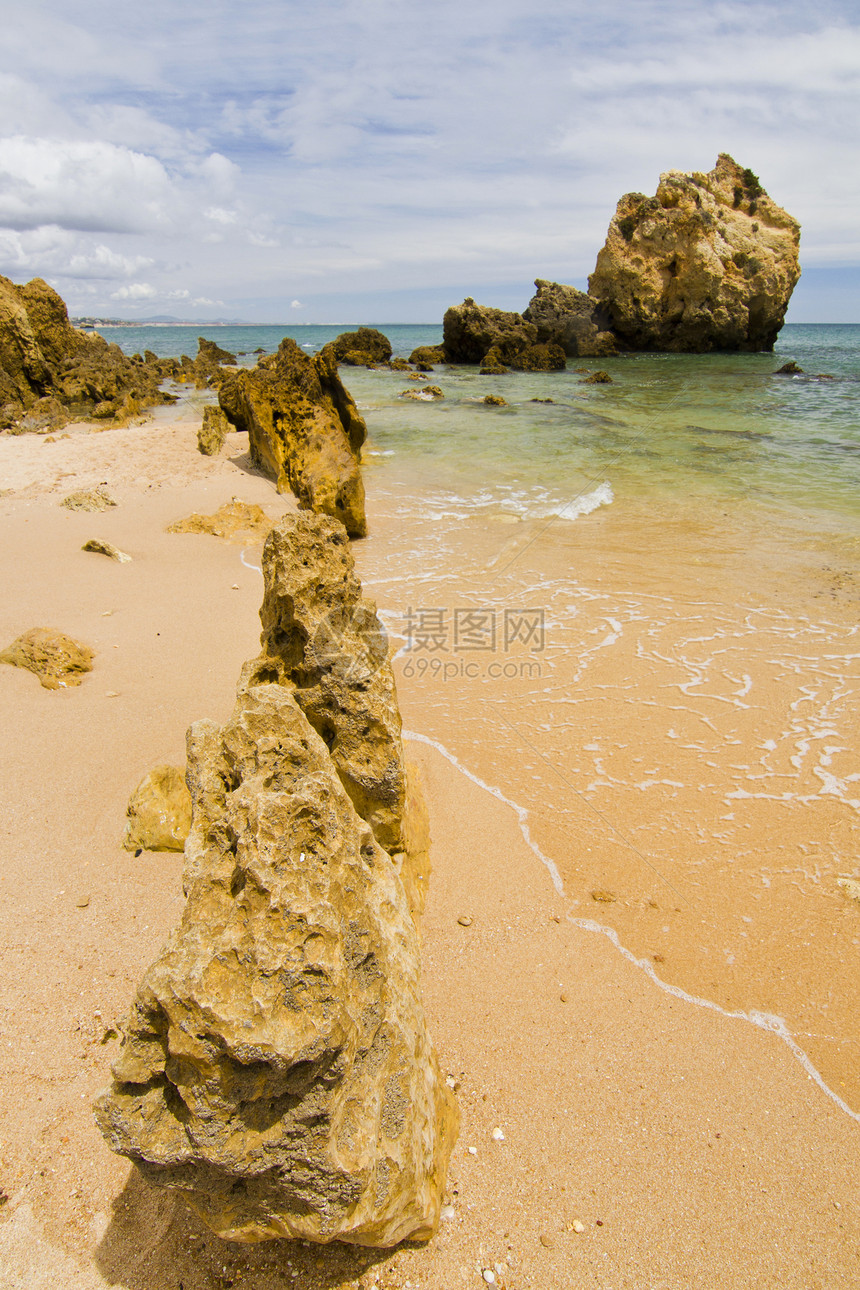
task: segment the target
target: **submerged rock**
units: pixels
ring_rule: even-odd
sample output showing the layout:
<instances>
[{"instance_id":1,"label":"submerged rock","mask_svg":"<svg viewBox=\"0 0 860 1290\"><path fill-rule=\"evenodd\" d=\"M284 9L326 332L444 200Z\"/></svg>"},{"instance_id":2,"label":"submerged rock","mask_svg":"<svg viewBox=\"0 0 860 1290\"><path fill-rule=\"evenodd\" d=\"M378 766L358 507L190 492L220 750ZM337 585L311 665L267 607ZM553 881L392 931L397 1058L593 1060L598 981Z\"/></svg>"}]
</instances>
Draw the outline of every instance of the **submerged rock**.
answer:
<instances>
[{"instance_id":1,"label":"submerged rock","mask_svg":"<svg viewBox=\"0 0 860 1290\"><path fill-rule=\"evenodd\" d=\"M624 348L696 352L715 350L772 350L798 277L799 224L767 195L756 176L723 153L711 173L671 171L661 176L655 198L632 192L621 198L589 283L589 290Z\"/></svg>"},{"instance_id":2,"label":"submerged rock","mask_svg":"<svg viewBox=\"0 0 860 1290\"><path fill-rule=\"evenodd\" d=\"M794 375L803 374L803 369L794 361L790 361L786 363L775 372L776 375Z\"/></svg>"},{"instance_id":3,"label":"submerged rock","mask_svg":"<svg viewBox=\"0 0 860 1290\"><path fill-rule=\"evenodd\" d=\"M198 450L204 455L210 456L219 455L230 429L230 423L220 407L208 406L203 411L202 424L197 434Z\"/></svg>"},{"instance_id":4,"label":"submerged rock","mask_svg":"<svg viewBox=\"0 0 860 1290\"><path fill-rule=\"evenodd\" d=\"M112 1149L132 1159L150 1182L180 1190L215 1232L228 1239L248 1241L280 1237L385 1247L431 1237L438 1223L458 1116L426 1029L420 996L418 936L397 867L381 838L403 833L393 814L402 775L397 708L388 660L373 642L375 614L355 581L346 532L331 518L288 515L265 546L264 655L245 669L233 715L224 727L200 721L189 730L187 763L194 813L186 850L187 905L181 923L143 979L126 1026L113 1084L96 1102L96 1118Z\"/></svg>"},{"instance_id":5,"label":"submerged rock","mask_svg":"<svg viewBox=\"0 0 860 1290\"><path fill-rule=\"evenodd\" d=\"M66 688L80 685L86 673L92 671L93 650L53 628L34 628L21 635L0 653L0 662L26 669L34 673L44 688L53 689Z\"/></svg>"},{"instance_id":6,"label":"submerged rock","mask_svg":"<svg viewBox=\"0 0 860 1290\"><path fill-rule=\"evenodd\" d=\"M583 378L579 383L582 384L606 384L613 383L612 378L609 373L602 369L593 372Z\"/></svg>"},{"instance_id":7,"label":"submerged rock","mask_svg":"<svg viewBox=\"0 0 860 1290\"><path fill-rule=\"evenodd\" d=\"M559 345L568 356L600 356L616 353L615 337L605 326L597 300L571 286L538 279L535 281L536 293L523 314L525 320L536 325L538 343Z\"/></svg>"},{"instance_id":8,"label":"submerged rock","mask_svg":"<svg viewBox=\"0 0 860 1290\"><path fill-rule=\"evenodd\" d=\"M127 851L183 851L191 823L191 797L185 781L184 772L171 765L164 764L156 767L145 777L133 792L127 807L127 823L122 845Z\"/></svg>"},{"instance_id":9,"label":"submerged rock","mask_svg":"<svg viewBox=\"0 0 860 1290\"><path fill-rule=\"evenodd\" d=\"M275 524L260 506L246 503L235 497L229 503L225 503L212 515L193 514L168 526L167 531L171 533L193 533L208 534L232 541L251 543L262 542Z\"/></svg>"},{"instance_id":10,"label":"submerged rock","mask_svg":"<svg viewBox=\"0 0 860 1290\"><path fill-rule=\"evenodd\" d=\"M333 354L324 351L312 358L303 353L295 341L285 337L275 355L261 359L256 368L241 370L227 377L219 390L219 403L229 420L240 430L249 433L249 451L255 465L276 481L279 492L291 490L304 508L338 518L353 538L366 535L364 491L359 462L360 449L366 437L366 426L350 396L339 379Z\"/></svg>"},{"instance_id":11,"label":"submerged rock","mask_svg":"<svg viewBox=\"0 0 860 1290\"><path fill-rule=\"evenodd\" d=\"M444 394L440 387L428 384L416 389L407 389L400 392L400 397L420 401L432 401L444 398Z\"/></svg>"}]
</instances>

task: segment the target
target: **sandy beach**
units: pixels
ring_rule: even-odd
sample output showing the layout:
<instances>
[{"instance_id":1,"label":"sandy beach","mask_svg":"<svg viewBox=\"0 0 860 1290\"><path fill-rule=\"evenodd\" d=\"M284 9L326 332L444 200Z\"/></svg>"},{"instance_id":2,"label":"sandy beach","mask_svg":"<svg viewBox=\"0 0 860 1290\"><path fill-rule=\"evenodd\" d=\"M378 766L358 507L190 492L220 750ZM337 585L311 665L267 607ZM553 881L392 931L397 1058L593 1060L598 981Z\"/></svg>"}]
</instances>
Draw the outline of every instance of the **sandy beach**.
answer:
<instances>
[{"instance_id":1,"label":"sandy beach","mask_svg":"<svg viewBox=\"0 0 860 1290\"><path fill-rule=\"evenodd\" d=\"M195 445L201 405L194 400L141 426L95 433L74 425L65 437L0 436L0 648L34 625L55 627L95 649L94 669L79 688L49 692L27 671L0 666L0 708L5 739L0 1024L0 1284L13 1288L195 1290L348 1287L443 1290L494 1283L508 1290L681 1290L771 1286L831 1290L860 1281L860 1170L855 992L860 909L826 883L856 855L856 824L826 795L806 804L810 835L833 842L816 873L806 834L787 831L807 878L776 875L787 834L782 805L752 801L749 819L712 818L692 778L718 754L702 747L696 711L643 714L652 697L634 694L604 724L603 774L615 785L611 814L646 857L665 833L721 829L752 854L769 837L777 892L745 960L715 963L715 936L698 928L735 926L732 956L763 888L725 868L715 874L679 844L678 868L643 880L643 865L608 835L590 868L575 861L594 841L553 790L539 735L559 697L520 675L511 678L509 720L531 740L525 749L510 738L471 761L468 742L498 736L499 724L475 728L486 712L467 685L432 686L397 662L400 701L411 755L421 766L430 809L433 873L422 929L424 1001L444 1072L457 1084L463 1125L450 1170L447 1218L429 1247L378 1251L269 1242L252 1248L218 1241L171 1195L150 1188L102 1142L89 1107L108 1079L117 1023L182 907L181 855L124 852L121 841L128 795L156 762L184 763L186 727L197 718L227 719L241 663L257 651L260 547L165 529L194 510L209 513L236 496L276 517L295 504L249 467L246 440L234 433L220 458L202 458ZM595 646L628 591L634 554L573 526L564 559L611 600L550 641L560 661ZM373 470L366 472L371 538L355 547L360 576L382 606L404 536L419 549L422 524L405 525L376 493ZM773 665L780 623L754 653L726 608L723 643L739 652L721 670L744 695L745 678L776 695L794 657L819 658L812 626ZM667 778L648 763L658 720L691 748L686 781L662 785L656 809L625 785ZM688 606L684 659L710 683L716 673L694 654L693 639L714 634L714 614L688 607L713 601L706 567L675 588L675 602ZM847 658L857 608L811 554L809 600L825 594L831 633ZM65 494L105 482L118 506L100 514L72 513L58 505ZM678 639L678 619L665 610L665 638L649 637L667 686L676 684L665 641ZM589 696L619 684L619 655L603 654ZM133 557L127 566L80 550L89 537L106 539ZM744 708L729 704L743 746L766 736ZM498 557L498 533L473 545L475 571ZM745 608L765 610L755 569L739 594ZM435 604L433 579L415 587L411 604ZM741 518L726 528L743 566ZM791 920L820 900L802 937ZM540 857L559 857L560 883ZM467 568L450 604L464 603ZM386 621L397 647L394 601ZM636 593L670 597L657 583ZM501 789L518 775L523 795ZM643 639L627 634L632 659Z\"/></svg>"}]
</instances>

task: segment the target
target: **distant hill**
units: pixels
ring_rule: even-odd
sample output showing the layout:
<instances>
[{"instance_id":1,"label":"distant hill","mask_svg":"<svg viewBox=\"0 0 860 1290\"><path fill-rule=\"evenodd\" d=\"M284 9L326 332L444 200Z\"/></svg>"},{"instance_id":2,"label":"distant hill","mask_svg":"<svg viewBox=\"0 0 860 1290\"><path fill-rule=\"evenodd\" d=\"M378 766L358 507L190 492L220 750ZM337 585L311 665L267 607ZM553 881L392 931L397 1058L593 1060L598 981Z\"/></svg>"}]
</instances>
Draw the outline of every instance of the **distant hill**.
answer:
<instances>
[{"instance_id":1,"label":"distant hill","mask_svg":"<svg viewBox=\"0 0 860 1290\"><path fill-rule=\"evenodd\" d=\"M128 319L87 316L73 317L69 321L77 327L149 326L154 325L200 327L253 325L244 320L232 318L200 319L182 319L167 315L158 315L142 318Z\"/></svg>"}]
</instances>

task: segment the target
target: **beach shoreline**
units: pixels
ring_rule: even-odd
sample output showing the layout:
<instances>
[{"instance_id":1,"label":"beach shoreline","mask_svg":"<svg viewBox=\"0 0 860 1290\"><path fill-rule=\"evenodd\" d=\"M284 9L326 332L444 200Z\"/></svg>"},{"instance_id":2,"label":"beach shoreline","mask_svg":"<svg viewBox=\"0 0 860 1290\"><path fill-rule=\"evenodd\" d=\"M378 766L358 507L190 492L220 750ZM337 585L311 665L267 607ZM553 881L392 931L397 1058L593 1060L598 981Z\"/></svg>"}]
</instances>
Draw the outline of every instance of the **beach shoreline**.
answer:
<instances>
[{"instance_id":1,"label":"beach shoreline","mask_svg":"<svg viewBox=\"0 0 860 1290\"><path fill-rule=\"evenodd\" d=\"M616 1287L850 1286L857 1280L857 1119L826 1093L775 1028L734 1014L772 1011L767 1000L791 997L793 982L766 980L754 955L741 965L734 999L723 963L710 996L705 964L690 968L705 906L721 932L760 903L734 875L716 877L735 892L721 911L698 854L667 878L688 900L678 913L641 860L659 855L665 812L710 820L692 771L725 749L690 748L687 779L655 809L644 783L663 745L652 700L677 684L669 641L691 644L714 629L720 560L697 581L687 567L666 587L666 555L682 524L648 531L651 574L631 584L644 513L604 506L552 535L508 520L452 525L440 547L432 514L403 516L415 499L367 472L371 538L354 546L366 593L378 599L395 653L401 711L427 790L433 840L430 898L422 925L424 1001L444 1072L457 1082L464 1124L449 1178L450 1216L429 1248L378 1252L282 1245L229 1246L206 1232L175 1197L149 1189L101 1141L89 1106L107 1080L117 1020L181 910L181 856L125 853L120 847L126 799L156 762L183 763L185 727L198 717L227 718L240 665L257 651L260 548L165 532L168 522L241 496L275 517L295 505L250 467L241 435L231 435L222 458L202 458L195 445L200 411L194 400L142 426L93 434L72 426L68 438L0 437L0 461L13 493L0 498L3 645L31 625L56 626L97 649L94 670L79 689L48 693L29 672L0 667L0 706L15 749L4 785L6 876L2 1042L4 1077L0 1266L9 1285L203 1290L216 1285L477 1287L486 1269L507 1289L597 1284ZM547 609L544 649L497 656L544 666L543 676L422 678L406 674L405 609L478 607L498 612ZM809 555L808 630L775 657L761 571L753 569L725 613L720 645L743 653L750 678L781 709L793 659L811 656L822 621L847 657L856 613L853 585L826 583L828 552ZM820 902L820 930L837 914L843 940L818 957L824 982L859 932L855 907L839 892L813 890L837 871L819 860L819 879L800 892L789 884L760 942L767 958L791 911ZM591 804L633 841L638 856L570 805L598 773L571 758L596 741L608 784L591 791ZM827 796L805 807L804 822L848 853L854 820ZM64 493L106 481L119 506L104 514L71 514L57 505ZM839 1057L812 1037L800 1046L838 1097ZM653 692L638 674L640 704L613 704L648 640ZM742 678L713 701L742 726L719 726L719 741L749 738L749 710L722 701ZM89 536L105 537L134 558L126 567L79 550ZM756 843L782 825L783 805L753 803ZM850 980L827 1032L851 1042ZM696 697L670 720L680 745L701 718ZM582 703L569 738L548 713L569 712L564 697ZM576 613L561 617L558 586L567 577ZM708 684L737 672L733 658L703 674ZM740 609L761 616L735 641ZM588 658L590 671L568 672L572 660ZM541 854L558 864L562 893ZM740 527L733 559L743 567Z\"/></svg>"}]
</instances>

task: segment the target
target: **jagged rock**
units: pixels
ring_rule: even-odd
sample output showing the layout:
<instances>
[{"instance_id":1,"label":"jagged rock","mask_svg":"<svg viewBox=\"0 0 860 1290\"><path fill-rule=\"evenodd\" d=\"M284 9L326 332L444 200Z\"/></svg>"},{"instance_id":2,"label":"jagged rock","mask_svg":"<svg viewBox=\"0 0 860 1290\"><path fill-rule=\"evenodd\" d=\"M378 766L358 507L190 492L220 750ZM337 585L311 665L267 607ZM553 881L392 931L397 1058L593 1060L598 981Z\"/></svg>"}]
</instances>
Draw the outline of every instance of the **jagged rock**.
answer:
<instances>
[{"instance_id":1,"label":"jagged rock","mask_svg":"<svg viewBox=\"0 0 860 1290\"><path fill-rule=\"evenodd\" d=\"M387 366L393 371L410 371L410 363L405 359L398 356L390 359Z\"/></svg>"},{"instance_id":2,"label":"jagged rock","mask_svg":"<svg viewBox=\"0 0 860 1290\"><path fill-rule=\"evenodd\" d=\"M353 400L339 380L333 354L326 349L312 358L303 353L295 341L285 337L275 355L261 359L255 369L243 369L227 377L219 391L220 406L237 429L249 432L249 453L254 464L275 480L279 491L292 490L302 507L339 518L353 538L366 535L364 491L359 462L360 449L366 437L366 427Z\"/></svg>"},{"instance_id":3,"label":"jagged rock","mask_svg":"<svg viewBox=\"0 0 860 1290\"><path fill-rule=\"evenodd\" d=\"M604 370L599 370L591 373L582 379L579 383L584 384L604 384L613 383L610 374Z\"/></svg>"},{"instance_id":4,"label":"jagged rock","mask_svg":"<svg viewBox=\"0 0 860 1290\"><path fill-rule=\"evenodd\" d=\"M23 418L23 430L45 428L38 410L31 426L26 417L44 399L54 400L61 410L59 417L52 403L50 428L57 428L74 417L88 418L100 407L106 416L132 415L124 409L128 400L133 400L135 410L154 404L170 402L173 397L159 391L159 373L123 354L117 345L108 343L97 332L85 333L70 325L66 307L59 295L40 278L18 287L5 277L0 277L0 407L4 409L0 425L10 425Z\"/></svg>"},{"instance_id":5,"label":"jagged rock","mask_svg":"<svg viewBox=\"0 0 860 1290\"><path fill-rule=\"evenodd\" d=\"M624 348L696 352L715 350L772 350L799 274L798 252L800 227L796 221L768 197L753 172L741 168L729 155L721 154L710 173L663 173L655 198L633 193L621 197L589 284L589 293L598 303Z\"/></svg>"},{"instance_id":6,"label":"jagged rock","mask_svg":"<svg viewBox=\"0 0 860 1290\"><path fill-rule=\"evenodd\" d=\"M433 385L426 385L418 389L409 389L401 391L400 397L420 401L432 401L444 398L444 394L440 387Z\"/></svg>"},{"instance_id":7,"label":"jagged rock","mask_svg":"<svg viewBox=\"0 0 860 1290\"><path fill-rule=\"evenodd\" d=\"M225 503L212 515L207 516L197 513L169 525L167 531L171 533L189 533L208 534L226 539L251 544L263 541L275 524L258 505L245 503L234 496L229 503Z\"/></svg>"},{"instance_id":8,"label":"jagged rock","mask_svg":"<svg viewBox=\"0 0 860 1290\"><path fill-rule=\"evenodd\" d=\"M427 365L428 369L432 370L433 365L445 362L445 350L443 345L429 346L417 346L410 355L409 362L414 365Z\"/></svg>"},{"instance_id":9,"label":"jagged rock","mask_svg":"<svg viewBox=\"0 0 860 1290\"><path fill-rule=\"evenodd\" d=\"M208 406L204 408L202 423L197 436L199 451L204 455L212 456L218 455L223 447L228 433L231 428L227 418L220 407Z\"/></svg>"},{"instance_id":10,"label":"jagged rock","mask_svg":"<svg viewBox=\"0 0 860 1290\"><path fill-rule=\"evenodd\" d=\"M183 851L191 824L191 798L183 771L171 765L164 764L156 767L144 778L133 792L127 807L127 821L123 842L124 849L131 851Z\"/></svg>"},{"instance_id":11,"label":"jagged rock","mask_svg":"<svg viewBox=\"0 0 860 1290\"><path fill-rule=\"evenodd\" d=\"M81 546L83 551L102 554L119 563L128 563L132 562L132 557L120 550L112 544L101 539L90 539Z\"/></svg>"},{"instance_id":12,"label":"jagged rock","mask_svg":"<svg viewBox=\"0 0 860 1290\"><path fill-rule=\"evenodd\" d=\"M55 689L77 686L81 684L86 673L92 671L93 650L52 628L34 628L21 635L0 653L0 662L23 668L34 673L44 688Z\"/></svg>"},{"instance_id":13,"label":"jagged rock","mask_svg":"<svg viewBox=\"0 0 860 1290\"><path fill-rule=\"evenodd\" d=\"M482 402L486 405L496 407L503 407L508 406L507 402L503 397L490 394L483 397Z\"/></svg>"},{"instance_id":14,"label":"jagged rock","mask_svg":"<svg viewBox=\"0 0 860 1290\"><path fill-rule=\"evenodd\" d=\"M537 327L537 338L539 343L560 345L567 356L601 356L616 353L616 345L614 335L605 328L597 302L588 295L571 286L538 279L535 281L536 293L523 314L524 319Z\"/></svg>"},{"instance_id":15,"label":"jagged rock","mask_svg":"<svg viewBox=\"0 0 860 1290\"><path fill-rule=\"evenodd\" d=\"M356 331L343 333L324 347L322 353L331 355L335 362L355 366L370 366L388 362L392 354L392 346L387 337L377 329L360 326Z\"/></svg>"},{"instance_id":16,"label":"jagged rock","mask_svg":"<svg viewBox=\"0 0 860 1290\"><path fill-rule=\"evenodd\" d=\"M108 493L104 486L100 485L94 488L76 491L66 496L60 504L67 509L74 511L99 512L115 507L117 503Z\"/></svg>"},{"instance_id":17,"label":"jagged rock","mask_svg":"<svg viewBox=\"0 0 860 1290\"><path fill-rule=\"evenodd\" d=\"M280 1237L385 1247L433 1235L438 1222L458 1114L427 1033L419 991L419 941L397 868L355 800L338 759L338 744L351 730L349 719L335 706L330 735L316 733L307 691L324 677L358 694L365 680L384 672L387 685L364 703L383 703L382 726L398 716L388 660L354 630L357 616L365 631L375 617L355 581L346 533L333 519L303 515L287 517L270 537L264 558L263 657L245 669L234 713L225 727L198 721L188 733L188 775L194 813L186 848L187 903L183 919L138 989L112 1085L96 1102L96 1121L113 1149L133 1160L151 1183L178 1189L219 1236L244 1241ZM400 744L388 743L392 767Z\"/></svg>"},{"instance_id":18,"label":"jagged rock","mask_svg":"<svg viewBox=\"0 0 860 1290\"><path fill-rule=\"evenodd\" d=\"M537 327L524 320L520 314L477 305L473 298L467 297L461 306L453 306L446 311L443 321L444 351L446 361L480 364L491 351L498 354L499 363L506 363L510 355L518 352L537 342Z\"/></svg>"},{"instance_id":19,"label":"jagged rock","mask_svg":"<svg viewBox=\"0 0 860 1290\"><path fill-rule=\"evenodd\" d=\"M777 370L775 374L780 375L792 375L803 374L803 369L794 361L789 361Z\"/></svg>"},{"instance_id":20,"label":"jagged rock","mask_svg":"<svg viewBox=\"0 0 860 1290\"><path fill-rule=\"evenodd\" d=\"M511 353L506 360L511 370L527 372L544 372L563 371L566 367L566 355L564 349L556 343L540 343L527 346L518 352Z\"/></svg>"},{"instance_id":21,"label":"jagged rock","mask_svg":"<svg viewBox=\"0 0 860 1290\"><path fill-rule=\"evenodd\" d=\"M208 340L203 337L198 337L198 353L192 365L194 378L197 388L205 388L218 385L223 377L221 370L223 364L235 365L237 361L236 355L219 347L216 343Z\"/></svg>"}]
</instances>

